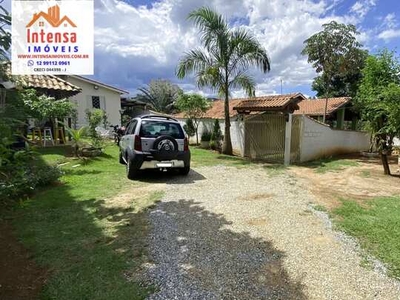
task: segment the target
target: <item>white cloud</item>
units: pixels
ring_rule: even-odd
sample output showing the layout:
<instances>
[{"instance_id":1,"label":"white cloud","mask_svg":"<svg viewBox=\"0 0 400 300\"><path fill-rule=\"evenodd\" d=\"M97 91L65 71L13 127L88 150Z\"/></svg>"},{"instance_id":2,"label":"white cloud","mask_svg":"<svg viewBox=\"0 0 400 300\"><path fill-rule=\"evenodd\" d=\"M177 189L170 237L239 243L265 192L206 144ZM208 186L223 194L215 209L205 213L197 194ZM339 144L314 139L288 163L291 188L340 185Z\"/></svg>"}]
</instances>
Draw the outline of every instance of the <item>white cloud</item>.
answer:
<instances>
[{"instance_id":1,"label":"white cloud","mask_svg":"<svg viewBox=\"0 0 400 300\"><path fill-rule=\"evenodd\" d=\"M357 14L360 18L364 18L368 12L372 9L372 7L376 6L376 1L374 0L359 0L361 1L357 1L351 8L351 12L353 12Z\"/></svg>"},{"instance_id":2,"label":"white cloud","mask_svg":"<svg viewBox=\"0 0 400 300\"><path fill-rule=\"evenodd\" d=\"M334 11L335 5L342 4L343 0L305 0L301 1L295 0L233 0L228 2L224 0L165 0L155 3L150 7L134 7L124 2L116 0L97 0L95 7L95 24L96 78L134 92L153 78L162 78L169 79L188 91L198 91L192 76L179 81L175 75L175 68L184 52L199 46L199 37L192 23L186 19L189 12L196 8L207 5L211 7L228 18L238 18L246 21L241 26L252 32L266 49L272 61L272 66L270 74L263 74L258 71L252 71L258 84L257 95L280 93L280 80L283 80L284 92L293 92L302 87L310 85L316 73L300 53L304 46L303 41L313 34L321 30L321 25L332 20L347 23L356 23L360 21L361 8L355 7L352 14L338 16L333 14L327 15L327 11ZM242 95L243 91L232 91L234 96ZM375 5L374 0L366 0L369 6ZM202 90L205 95L213 95L212 91Z\"/></svg>"},{"instance_id":3,"label":"white cloud","mask_svg":"<svg viewBox=\"0 0 400 300\"><path fill-rule=\"evenodd\" d=\"M382 39L386 41L388 41L394 38L396 38L400 37L400 29L394 30L396 29L387 29L389 30L385 30L380 33L379 32L378 38Z\"/></svg>"}]
</instances>

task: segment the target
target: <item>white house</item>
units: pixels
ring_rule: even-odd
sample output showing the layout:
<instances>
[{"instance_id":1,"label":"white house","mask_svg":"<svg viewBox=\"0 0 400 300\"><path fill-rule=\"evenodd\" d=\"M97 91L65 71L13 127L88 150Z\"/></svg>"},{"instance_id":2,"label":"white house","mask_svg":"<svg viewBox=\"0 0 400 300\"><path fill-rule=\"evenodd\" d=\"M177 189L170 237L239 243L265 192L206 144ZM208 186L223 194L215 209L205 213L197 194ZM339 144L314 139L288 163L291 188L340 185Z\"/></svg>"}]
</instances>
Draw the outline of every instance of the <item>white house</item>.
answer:
<instances>
[{"instance_id":1,"label":"white house","mask_svg":"<svg viewBox=\"0 0 400 300\"><path fill-rule=\"evenodd\" d=\"M104 110L107 115L109 123L113 125L121 125L121 95L129 93L127 91L90 79L81 76L73 75L69 75L67 76L60 76L61 78L77 87L81 88L81 92L69 98L71 102L75 103L78 112L77 121L77 127L87 125L86 115L86 111L96 108Z\"/></svg>"}]
</instances>

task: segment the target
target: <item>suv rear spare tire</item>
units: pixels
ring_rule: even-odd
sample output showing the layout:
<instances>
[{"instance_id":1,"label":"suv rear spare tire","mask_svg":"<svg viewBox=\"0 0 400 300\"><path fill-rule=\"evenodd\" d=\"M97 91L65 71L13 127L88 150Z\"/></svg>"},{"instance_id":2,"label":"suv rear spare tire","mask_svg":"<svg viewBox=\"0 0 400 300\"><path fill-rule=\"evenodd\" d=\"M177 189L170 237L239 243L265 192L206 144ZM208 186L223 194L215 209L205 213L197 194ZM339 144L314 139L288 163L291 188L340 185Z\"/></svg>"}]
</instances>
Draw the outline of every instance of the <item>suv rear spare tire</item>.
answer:
<instances>
[{"instance_id":1,"label":"suv rear spare tire","mask_svg":"<svg viewBox=\"0 0 400 300\"><path fill-rule=\"evenodd\" d=\"M151 152L155 159L159 161L175 159L177 157L178 151L178 144L176 140L172 137L167 135L164 135L159 137L154 141L153 146Z\"/></svg>"}]
</instances>

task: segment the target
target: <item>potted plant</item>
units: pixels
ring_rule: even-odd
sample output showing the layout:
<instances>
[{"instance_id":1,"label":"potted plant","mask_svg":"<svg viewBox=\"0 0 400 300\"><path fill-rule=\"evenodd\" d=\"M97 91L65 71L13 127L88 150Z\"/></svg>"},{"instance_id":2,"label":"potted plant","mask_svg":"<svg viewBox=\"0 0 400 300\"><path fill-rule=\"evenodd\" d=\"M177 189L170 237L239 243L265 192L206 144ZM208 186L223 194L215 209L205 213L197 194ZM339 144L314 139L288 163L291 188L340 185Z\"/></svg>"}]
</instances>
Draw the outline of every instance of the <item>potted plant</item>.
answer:
<instances>
[{"instance_id":1,"label":"potted plant","mask_svg":"<svg viewBox=\"0 0 400 300\"><path fill-rule=\"evenodd\" d=\"M208 149L210 145L209 146L211 138L211 134L207 129L203 131L201 138L201 148Z\"/></svg>"}]
</instances>

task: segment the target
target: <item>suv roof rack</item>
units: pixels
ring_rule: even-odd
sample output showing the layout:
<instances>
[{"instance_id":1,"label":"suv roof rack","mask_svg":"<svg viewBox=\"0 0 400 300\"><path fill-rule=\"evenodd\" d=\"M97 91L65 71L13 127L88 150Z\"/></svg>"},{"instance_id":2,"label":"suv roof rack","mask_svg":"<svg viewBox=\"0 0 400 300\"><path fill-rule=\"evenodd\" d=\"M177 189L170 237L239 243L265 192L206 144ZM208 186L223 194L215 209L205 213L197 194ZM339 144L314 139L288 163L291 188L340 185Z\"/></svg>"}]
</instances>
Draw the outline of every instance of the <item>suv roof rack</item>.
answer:
<instances>
[{"instance_id":1,"label":"suv roof rack","mask_svg":"<svg viewBox=\"0 0 400 300\"><path fill-rule=\"evenodd\" d=\"M178 122L178 120L174 118L167 116L163 115L149 114L148 115L144 115L140 116L139 117L143 119L144 118L163 118L168 120L172 120Z\"/></svg>"}]
</instances>

